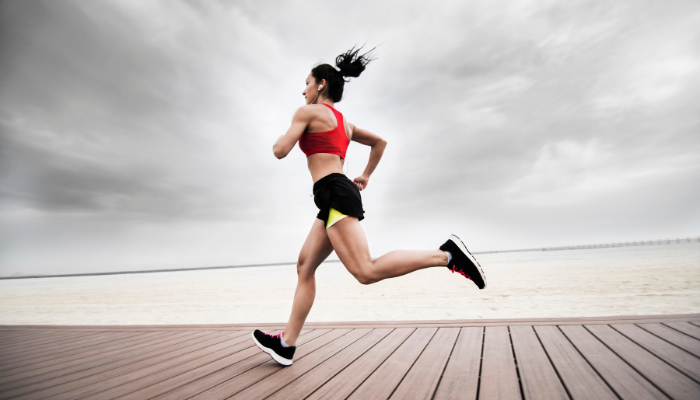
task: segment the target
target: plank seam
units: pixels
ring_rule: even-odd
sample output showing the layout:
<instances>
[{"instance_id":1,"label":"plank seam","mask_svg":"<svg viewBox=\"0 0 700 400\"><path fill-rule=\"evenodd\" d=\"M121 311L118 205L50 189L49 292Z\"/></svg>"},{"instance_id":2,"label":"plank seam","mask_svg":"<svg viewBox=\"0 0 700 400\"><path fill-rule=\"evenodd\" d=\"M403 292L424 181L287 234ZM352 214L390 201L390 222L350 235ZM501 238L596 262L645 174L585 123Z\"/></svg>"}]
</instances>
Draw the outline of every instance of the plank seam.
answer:
<instances>
[{"instance_id":1,"label":"plank seam","mask_svg":"<svg viewBox=\"0 0 700 400\"><path fill-rule=\"evenodd\" d=\"M604 342L584 325L581 326L612 352L621 360L636 372L650 384L658 390L663 394L670 399L674 398L652 381L647 378L643 373L636 368L629 362ZM646 351L643 347L639 346ZM616 332L618 331L612 329Z\"/></svg>"},{"instance_id":2,"label":"plank seam","mask_svg":"<svg viewBox=\"0 0 700 400\"><path fill-rule=\"evenodd\" d=\"M413 332L406 337L379 365L369 374L365 378L365 379L356 386L354 390L351 391L345 399L347 399L351 397L357 389L363 385L367 379L369 379L374 373L378 369L407 341L417 330L417 328L413 328ZM397 329L399 328L394 328Z\"/></svg>"},{"instance_id":3,"label":"plank seam","mask_svg":"<svg viewBox=\"0 0 700 400\"><path fill-rule=\"evenodd\" d=\"M696 358L700 358L696 355L687 350L673 342L660 336L649 330L639 325L635 325L647 332L672 345Z\"/></svg>"},{"instance_id":4,"label":"plank seam","mask_svg":"<svg viewBox=\"0 0 700 400\"><path fill-rule=\"evenodd\" d=\"M436 329L433 335L425 346L421 351L419 355L414 359L412 364L411 365L407 370L405 374L397 384L396 386L388 397L388 399L390 399L406 377L414 366L417 361L430 344L437 334L437 333L439 329L440 328Z\"/></svg>"},{"instance_id":5,"label":"plank seam","mask_svg":"<svg viewBox=\"0 0 700 400\"><path fill-rule=\"evenodd\" d=\"M194 370L203 366L197 367L193 367L176 375L168 377L160 378L161 379L146 386L135 388L130 392L121 394L120 397L142 390L161 383L161 382L189 373ZM222 359L252 348L255 344L251 344L250 346L233 352L222 355L218 358L210 361L211 364ZM195 362L199 359L215 353L210 351L198 357L185 361L186 365ZM254 354L239 361L239 363L255 356ZM177 389L191 382L186 382L181 385L174 388L171 390ZM117 386L122 386L130 384L130 382L126 382ZM165 370L160 370L149 375L154 375ZM223 354L226 350L220 351ZM205 350L208 348L203 348L201 350ZM183 363L178 365L184 365ZM171 367L175 368L176 366ZM221 369L214 371L215 372ZM237 344L233 346L239 345ZM227 367L223 367L222 369ZM206 376L211 374L207 374Z\"/></svg>"},{"instance_id":6,"label":"plank seam","mask_svg":"<svg viewBox=\"0 0 700 400\"><path fill-rule=\"evenodd\" d=\"M310 397L332 379L343 371L351 365L366 353L388 337L395 329L394 328L378 341L363 352L354 359L346 364L345 366L338 370L338 372L329 377L313 391L306 396L306 398ZM334 354L333 356L319 364L319 366L336 356ZM371 334L373 330L378 329L383 329L381 328L375 328L366 335Z\"/></svg>"},{"instance_id":7,"label":"plank seam","mask_svg":"<svg viewBox=\"0 0 700 400\"><path fill-rule=\"evenodd\" d=\"M463 328L462 329L461 327L458 335L454 342L449 355L446 361L440 376L430 399L434 400L436 394L439 388L446 369L449 363L457 343L459 339L463 332Z\"/></svg>"},{"instance_id":8,"label":"plank seam","mask_svg":"<svg viewBox=\"0 0 700 400\"><path fill-rule=\"evenodd\" d=\"M661 324L667 327L683 334L696 340L700 340L700 338L693 336L687 333L677 329L673 327L666 324L667 323L663 323ZM689 320L688 322L690 323Z\"/></svg>"},{"instance_id":9,"label":"plank seam","mask_svg":"<svg viewBox=\"0 0 700 400\"><path fill-rule=\"evenodd\" d=\"M540 338L537 332L533 327L532 329L541 346L544 351L547 358L550 364L553 368L566 393L569 399L573 399L573 398L567 386L561 376L558 370L552 360Z\"/></svg>"},{"instance_id":10,"label":"plank seam","mask_svg":"<svg viewBox=\"0 0 700 400\"><path fill-rule=\"evenodd\" d=\"M700 323L691 321L687 321L690 323L699 327L700 327Z\"/></svg>"},{"instance_id":11,"label":"plank seam","mask_svg":"<svg viewBox=\"0 0 700 400\"><path fill-rule=\"evenodd\" d=\"M478 399L480 394L481 378L483 367L484 348L485 342L485 335L486 329L482 327L482 342L480 360L478 376L477 382L476 399Z\"/></svg>"},{"instance_id":12,"label":"plank seam","mask_svg":"<svg viewBox=\"0 0 700 400\"><path fill-rule=\"evenodd\" d=\"M660 360L666 364L692 380L700 384L700 381L691 376L688 375L683 371L668 362L653 352L648 349L644 346L627 335L611 326L612 329L617 332L621 335L634 343L638 346L643 349L647 352Z\"/></svg>"},{"instance_id":13,"label":"plank seam","mask_svg":"<svg viewBox=\"0 0 700 400\"><path fill-rule=\"evenodd\" d=\"M231 394L226 399L233 397L239 393L279 372L285 369L281 369L272 374L262 378L259 380ZM266 398L271 396L277 393L285 387L300 378L306 375L312 368L310 370L288 382L283 386L277 390L265 396ZM370 333L368 332L353 341L347 344L328 358L330 358L342 351L349 346L353 344L361 339ZM330 345L334 342L354 331L354 329L349 329L346 333L342 335L328 343L313 351L317 351L324 347ZM328 359L316 365L320 365Z\"/></svg>"},{"instance_id":14,"label":"plank seam","mask_svg":"<svg viewBox=\"0 0 700 400\"><path fill-rule=\"evenodd\" d=\"M526 400L524 393L524 391L523 386L516 355L515 352L511 334L510 327L508 326L507 328L510 347L511 347L511 351L514 359L515 369L516 367L516 373L518 378L518 382L521 395L521 399Z\"/></svg>"},{"instance_id":15,"label":"plank seam","mask_svg":"<svg viewBox=\"0 0 700 400\"><path fill-rule=\"evenodd\" d=\"M618 399L623 400L619 393L615 389L603 376L578 348L565 333L560 326L556 326L562 334L577 352L582 358L601 379L611 390L615 395Z\"/></svg>"},{"instance_id":16,"label":"plank seam","mask_svg":"<svg viewBox=\"0 0 700 400\"><path fill-rule=\"evenodd\" d=\"M159 367L163 364L175 359L188 356L201 350L204 350L210 347L218 345L226 341L227 340L223 338L227 335L220 335L222 336L208 338L213 342L200 348L189 351L180 355L171 357L156 363L139 368L135 370L126 371L109 379L114 379L138 371L156 366L155 368L161 368L142 377L153 375L167 369ZM92 397L106 391L129 383L120 383L100 390L96 392L91 393L80 398ZM96 383L92 383L81 387L88 387L94 385ZM156 356L147 358L146 360L158 357Z\"/></svg>"},{"instance_id":17,"label":"plank seam","mask_svg":"<svg viewBox=\"0 0 700 400\"><path fill-rule=\"evenodd\" d=\"M209 376L238 363L247 360L260 354L261 353L257 353L245 358L240 360L235 363L228 366L223 367L208 374L202 376L196 379L191 381L169 389L157 396L161 396L179 389L186 385L190 385L199 380L204 379ZM242 371L235 375L229 376L228 379L213 386L208 387L204 387L198 392L192 395L191 397L197 396L203 392L208 390L232 379L250 370L246 370ZM328 329L328 331L324 333L311 340L314 340L332 331ZM248 349L255 345L254 344L249 347L245 349ZM265 362L269 361L267 360L258 365L258 366ZM312 332L313 330L312 328L308 333ZM251 368L256 368L257 366Z\"/></svg>"}]
</instances>

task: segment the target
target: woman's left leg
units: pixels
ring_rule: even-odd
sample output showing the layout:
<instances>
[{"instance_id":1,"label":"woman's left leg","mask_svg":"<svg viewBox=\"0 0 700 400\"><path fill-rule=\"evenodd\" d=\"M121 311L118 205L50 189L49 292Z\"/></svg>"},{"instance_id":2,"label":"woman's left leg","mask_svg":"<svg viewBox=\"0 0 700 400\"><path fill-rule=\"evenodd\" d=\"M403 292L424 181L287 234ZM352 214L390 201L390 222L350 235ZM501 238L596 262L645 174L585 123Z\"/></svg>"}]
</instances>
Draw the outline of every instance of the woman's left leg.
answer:
<instances>
[{"instance_id":1,"label":"woman's left leg","mask_svg":"<svg viewBox=\"0 0 700 400\"><path fill-rule=\"evenodd\" d=\"M362 284L374 283L385 279L403 275L424 268L439 266L446 266L448 262L447 254L440 250L399 250L390 252L374 260L371 258L366 236L357 217L345 217L326 230L331 243L341 261L352 275Z\"/></svg>"}]
</instances>

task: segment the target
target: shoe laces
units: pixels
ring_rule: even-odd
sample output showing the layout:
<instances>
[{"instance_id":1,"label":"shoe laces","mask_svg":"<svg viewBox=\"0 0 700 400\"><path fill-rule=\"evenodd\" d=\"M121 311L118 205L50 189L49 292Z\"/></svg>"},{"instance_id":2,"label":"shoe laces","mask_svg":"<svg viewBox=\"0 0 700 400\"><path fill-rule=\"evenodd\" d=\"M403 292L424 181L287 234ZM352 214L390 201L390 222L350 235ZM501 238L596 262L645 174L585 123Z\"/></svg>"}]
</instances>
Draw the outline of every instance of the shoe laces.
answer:
<instances>
[{"instance_id":1,"label":"shoe laces","mask_svg":"<svg viewBox=\"0 0 700 400\"><path fill-rule=\"evenodd\" d=\"M457 269L455 264L453 264L452 267L452 273L454 273L456 272L462 275L468 279L472 280L472 278L465 273L464 272L463 270L459 269Z\"/></svg>"}]
</instances>

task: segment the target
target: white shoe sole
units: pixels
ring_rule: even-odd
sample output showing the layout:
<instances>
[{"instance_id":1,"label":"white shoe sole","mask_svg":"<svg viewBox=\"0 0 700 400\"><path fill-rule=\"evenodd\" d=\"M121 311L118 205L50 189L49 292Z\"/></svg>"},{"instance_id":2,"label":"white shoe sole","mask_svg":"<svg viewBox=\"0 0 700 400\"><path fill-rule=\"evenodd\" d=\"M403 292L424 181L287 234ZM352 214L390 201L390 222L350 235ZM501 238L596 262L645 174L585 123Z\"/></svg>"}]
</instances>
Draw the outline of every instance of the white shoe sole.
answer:
<instances>
[{"instance_id":1,"label":"white shoe sole","mask_svg":"<svg viewBox=\"0 0 700 400\"><path fill-rule=\"evenodd\" d=\"M255 343L260 349L268 354L277 362L282 365L287 366L292 365L292 360L285 359L276 354L274 351L261 345L255 337L253 331L252 336L252 337Z\"/></svg>"},{"instance_id":2,"label":"white shoe sole","mask_svg":"<svg viewBox=\"0 0 700 400\"><path fill-rule=\"evenodd\" d=\"M453 234L448 238L453 241L458 247L469 259L477 268L483 282L484 282L484 286L482 290L486 288L487 286L485 275L480 265L467 249L461 240L455 235Z\"/></svg>"}]
</instances>

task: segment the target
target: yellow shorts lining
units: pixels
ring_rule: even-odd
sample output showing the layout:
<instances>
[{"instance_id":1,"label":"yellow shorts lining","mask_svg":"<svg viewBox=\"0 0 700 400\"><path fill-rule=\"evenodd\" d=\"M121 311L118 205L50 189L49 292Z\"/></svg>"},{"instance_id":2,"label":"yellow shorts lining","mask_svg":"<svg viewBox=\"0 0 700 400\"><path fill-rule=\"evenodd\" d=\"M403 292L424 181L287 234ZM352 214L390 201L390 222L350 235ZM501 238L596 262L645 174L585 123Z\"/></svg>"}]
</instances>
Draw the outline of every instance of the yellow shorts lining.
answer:
<instances>
[{"instance_id":1,"label":"yellow shorts lining","mask_svg":"<svg viewBox=\"0 0 700 400\"><path fill-rule=\"evenodd\" d=\"M340 212L333 208L330 208L329 214L326 226L326 230L327 229L332 226L339 221L348 216Z\"/></svg>"}]
</instances>

